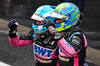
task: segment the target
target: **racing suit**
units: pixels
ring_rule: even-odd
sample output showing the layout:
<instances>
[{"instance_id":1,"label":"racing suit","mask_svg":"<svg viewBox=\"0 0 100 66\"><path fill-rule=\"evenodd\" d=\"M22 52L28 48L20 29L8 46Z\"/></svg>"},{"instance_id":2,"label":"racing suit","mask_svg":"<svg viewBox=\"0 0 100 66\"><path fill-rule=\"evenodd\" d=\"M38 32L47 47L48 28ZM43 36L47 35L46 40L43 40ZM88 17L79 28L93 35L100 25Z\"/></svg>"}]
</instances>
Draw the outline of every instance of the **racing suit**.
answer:
<instances>
[{"instance_id":1,"label":"racing suit","mask_svg":"<svg viewBox=\"0 0 100 66\"><path fill-rule=\"evenodd\" d=\"M35 32L34 34L33 28L28 34L20 36L15 35L15 37L12 36L15 34L9 33L9 40L11 45L15 47L23 46L33 44L34 54L36 66L56 66L57 65L58 57L58 52L57 54L58 50L57 47L58 49L58 47L52 36L50 36L49 32L46 32L42 34L38 34L38 36Z\"/></svg>"},{"instance_id":2,"label":"racing suit","mask_svg":"<svg viewBox=\"0 0 100 66\"><path fill-rule=\"evenodd\" d=\"M15 47L16 47L32 44L33 42L34 51L36 62L36 66L56 66L58 58L57 59L57 55L59 58L59 65L62 66L85 66L84 64L86 63L86 59L85 61L86 56L86 52L87 44L85 36L82 32L82 30L78 29L74 29L68 32L64 31L66 32L60 32L60 33L62 36L59 40L54 38L54 36L49 34L49 32L46 33L46 32L43 34L38 36L38 38L34 40L34 39L36 35L33 30L31 31L27 34L23 36L18 37L18 36L13 38L9 37L10 44ZM59 56L58 53L58 52L57 47L59 50ZM59 45L59 49L58 47Z\"/></svg>"},{"instance_id":3,"label":"racing suit","mask_svg":"<svg viewBox=\"0 0 100 66\"><path fill-rule=\"evenodd\" d=\"M81 29L76 29L72 30L67 33L66 34L65 36L60 39L57 43L57 44L59 47L59 62L60 66L87 66L86 59L86 54L87 42L84 34L83 34Z\"/></svg>"}]
</instances>

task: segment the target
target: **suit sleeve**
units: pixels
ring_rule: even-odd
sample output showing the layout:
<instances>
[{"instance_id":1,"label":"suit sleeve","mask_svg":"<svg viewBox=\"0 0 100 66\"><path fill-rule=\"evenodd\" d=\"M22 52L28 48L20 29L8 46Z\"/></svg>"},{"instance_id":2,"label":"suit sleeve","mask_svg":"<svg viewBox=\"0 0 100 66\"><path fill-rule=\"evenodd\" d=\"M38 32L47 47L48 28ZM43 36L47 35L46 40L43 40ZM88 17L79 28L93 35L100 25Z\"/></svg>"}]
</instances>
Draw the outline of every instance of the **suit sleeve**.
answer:
<instances>
[{"instance_id":1,"label":"suit sleeve","mask_svg":"<svg viewBox=\"0 0 100 66\"><path fill-rule=\"evenodd\" d=\"M34 32L32 29L28 34L23 35L14 37L15 38L8 37L9 39L10 44L15 47L23 46L32 44L33 41L31 40L33 39L32 36Z\"/></svg>"},{"instance_id":2,"label":"suit sleeve","mask_svg":"<svg viewBox=\"0 0 100 66\"><path fill-rule=\"evenodd\" d=\"M58 45L62 52L68 57L72 57L76 55L81 49L82 45L83 45L84 41L81 34L79 33L75 34L77 33L73 34L72 34L67 41L67 37L63 38L57 42Z\"/></svg>"}]
</instances>

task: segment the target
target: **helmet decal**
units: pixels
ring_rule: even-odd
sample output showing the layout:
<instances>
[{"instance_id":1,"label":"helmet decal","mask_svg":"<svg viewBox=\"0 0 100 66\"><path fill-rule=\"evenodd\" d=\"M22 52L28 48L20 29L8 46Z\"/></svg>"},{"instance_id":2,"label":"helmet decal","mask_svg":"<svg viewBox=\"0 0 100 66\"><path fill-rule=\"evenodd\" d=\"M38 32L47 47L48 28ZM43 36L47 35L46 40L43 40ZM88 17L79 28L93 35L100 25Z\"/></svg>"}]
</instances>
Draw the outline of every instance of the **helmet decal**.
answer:
<instances>
[{"instance_id":1,"label":"helmet decal","mask_svg":"<svg viewBox=\"0 0 100 66\"><path fill-rule=\"evenodd\" d=\"M45 5L43 5L38 8L37 9L34 14L33 14L31 18L37 21L31 25L33 26L32 27L35 33L42 33L49 30L48 29L45 25L48 24L48 20L52 21L56 20L54 18L50 17L51 12L54 10L55 6ZM41 21L46 21L46 23L40 25L36 25L36 23L38 21L43 22Z\"/></svg>"},{"instance_id":2,"label":"helmet decal","mask_svg":"<svg viewBox=\"0 0 100 66\"><path fill-rule=\"evenodd\" d=\"M79 9L75 4L67 2L65 2L60 4L55 8L55 9L51 15L51 17L58 18L58 19L62 19L63 22L59 23L55 23L57 31L58 30L59 31L63 31L68 29L76 25L78 22L80 16L80 12Z\"/></svg>"}]
</instances>

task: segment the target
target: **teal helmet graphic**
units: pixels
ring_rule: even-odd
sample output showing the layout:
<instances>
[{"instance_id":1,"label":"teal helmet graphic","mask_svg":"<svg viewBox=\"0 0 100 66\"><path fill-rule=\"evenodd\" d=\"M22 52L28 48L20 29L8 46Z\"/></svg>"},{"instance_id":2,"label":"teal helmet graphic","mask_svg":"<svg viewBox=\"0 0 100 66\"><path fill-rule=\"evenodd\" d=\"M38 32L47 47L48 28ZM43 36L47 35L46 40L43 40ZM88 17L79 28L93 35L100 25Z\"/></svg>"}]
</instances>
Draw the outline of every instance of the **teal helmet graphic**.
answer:
<instances>
[{"instance_id":1,"label":"teal helmet graphic","mask_svg":"<svg viewBox=\"0 0 100 66\"><path fill-rule=\"evenodd\" d=\"M59 19L63 20L62 21L61 23L55 23L56 29L57 30L60 32L61 31L63 31L69 29L77 24L80 16L80 12L79 9L75 4L67 2L66 2L59 4L52 13L51 16L52 17Z\"/></svg>"},{"instance_id":2,"label":"teal helmet graphic","mask_svg":"<svg viewBox=\"0 0 100 66\"><path fill-rule=\"evenodd\" d=\"M41 6L38 8L37 9L33 15L32 15L31 19L32 19L36 20L37 21L32 24L32 26L33 30L37 33L42 33L49 30L48 29L45 25L48 24L48 20L52 21L56 20L54 18L50 17L50 15L55 8L55 6L46 5L42 5L44 6ZM36 22L38 21L46 21L46 23L40 25L36 25Z\"/></svg>"}]
</instances>

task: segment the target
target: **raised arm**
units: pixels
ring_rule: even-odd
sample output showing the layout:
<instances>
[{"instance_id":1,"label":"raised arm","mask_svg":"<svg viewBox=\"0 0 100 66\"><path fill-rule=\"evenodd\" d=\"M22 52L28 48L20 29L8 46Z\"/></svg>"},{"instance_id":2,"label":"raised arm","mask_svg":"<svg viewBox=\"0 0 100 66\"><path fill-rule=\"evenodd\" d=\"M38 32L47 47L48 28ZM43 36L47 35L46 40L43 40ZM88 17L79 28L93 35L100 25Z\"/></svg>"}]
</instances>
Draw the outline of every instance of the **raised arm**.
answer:
<instances>
[{"instance_id":1,"label":"raised arm","mask_svg":"<svg viewBox=\"0 0 100 66\"><path fill-rule=\"evenodd\" d=\"M15 47L23 46L32 44L32 36L34 32L32 29L28 34L26 34L21 36L17 36L17 28L19 24L18 24L17 20L14 19L10 21L8 25L9 29L9 33L8 37L11 45Z\"/></svg>"}]
</instances>

